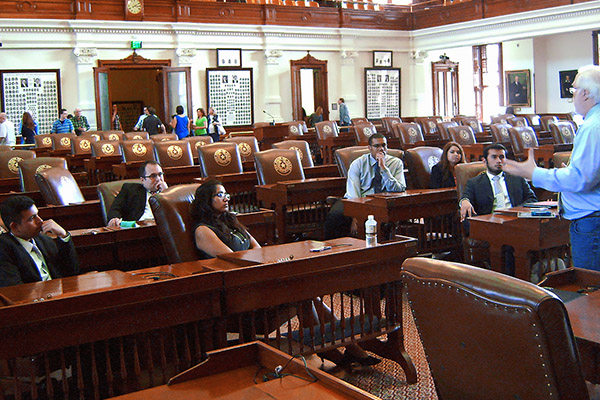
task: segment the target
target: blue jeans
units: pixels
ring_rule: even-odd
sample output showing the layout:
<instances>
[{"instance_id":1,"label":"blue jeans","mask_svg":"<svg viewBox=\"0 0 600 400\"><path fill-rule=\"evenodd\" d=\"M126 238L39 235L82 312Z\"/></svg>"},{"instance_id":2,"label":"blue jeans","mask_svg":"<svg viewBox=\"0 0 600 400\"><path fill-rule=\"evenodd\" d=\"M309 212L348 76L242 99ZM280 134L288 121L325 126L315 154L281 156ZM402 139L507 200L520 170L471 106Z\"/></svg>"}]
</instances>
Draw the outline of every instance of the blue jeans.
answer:
<instances>
[{"instance_id":1,"label":"blue jeans","mask_svg":"<svg viewBox=\"0 0 600 400\"><path fill-rule=\"evenodd\" d=\"M572 261L574 267L600 271L600 215L595 215L571 221L570 226L570 236Z\"/></svg>"}]
</instances>

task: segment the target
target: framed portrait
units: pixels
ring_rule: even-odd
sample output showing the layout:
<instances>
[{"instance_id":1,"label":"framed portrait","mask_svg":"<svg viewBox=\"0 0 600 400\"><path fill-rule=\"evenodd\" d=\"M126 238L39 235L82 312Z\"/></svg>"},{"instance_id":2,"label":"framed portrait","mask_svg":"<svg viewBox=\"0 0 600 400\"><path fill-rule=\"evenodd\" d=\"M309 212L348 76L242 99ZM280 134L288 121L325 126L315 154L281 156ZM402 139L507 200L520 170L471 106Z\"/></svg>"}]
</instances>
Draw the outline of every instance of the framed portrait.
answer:
<instances>
[{"instance_id":1,"label":"framed portrait","mask_svg":"<svg viewBox=\"0 0 600 400\"><path fill-rule=\"evenodd\" d=\"M531 107L531 77L530 70L515 70L511 71L505 71L506 96L507 98L506 104L510 106L520 106Z\"/></svg>"},{"instance_id":2,"label":"framed portrait","mask_svg":"<svg viewBox=\"0 0 600 400\"><path fill-rule=\"evenodd\" d=\"M217 49L217 68L228 67L235 67L239 68L242 67L242 60L241 53L242 53L241 49Z\"/></svg>"},{"instance_id":3,"label":"framed portrait","mask_svg":"<svg viewBox=\"0 0 600 400\"><path fill-rule=\"evenodd\" d=\"M369 120L374 119L379 119L385 117L400 117L400 110L401 72L400 68L365 68L365 94L366 116Z\"/></svg>"},{"instance_id":4,"label":"framed portrait","mask_svg":"<svg viewBox=\"0 0 600 400\"><path fill-rule=\"evenodd\" d=\"M253 81L252 68L234 69L206 68L207 80L207 100L208 108L213 107L218 115L221 123L225 126L245 126L252 125L254 121L253 110Z\"/></svg>"},{"instance_id":5,"label":"framed portrait","mask_svg":"<svg viewBox=\"0 0 600 400\"><path fill-rule=\"evenodd\" d=\"M573 94L570 92L573 82L578 71L576 70L569 70L565 71L559 71L559 77L561 98L572 98Z\"/></svg>"},{"instance_id":6,"label":"framed portrait","mask_svg":"<svg viewBox=\"0 0 600 400\"><path fill-rule=\"evenodd\" d=\"M374 51L373 52L373 67L392 67L393 65L393 52L391 51L376 50Z\"/></svg>"}]
</instances>

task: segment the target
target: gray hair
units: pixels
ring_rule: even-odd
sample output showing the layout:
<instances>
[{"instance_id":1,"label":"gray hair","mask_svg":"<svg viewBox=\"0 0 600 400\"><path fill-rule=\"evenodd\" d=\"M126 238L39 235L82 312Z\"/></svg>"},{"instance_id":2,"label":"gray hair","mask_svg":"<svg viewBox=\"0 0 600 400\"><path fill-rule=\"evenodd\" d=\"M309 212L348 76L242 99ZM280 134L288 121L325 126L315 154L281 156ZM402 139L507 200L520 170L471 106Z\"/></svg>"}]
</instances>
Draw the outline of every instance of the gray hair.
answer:
<instances>
[{"instance_id":1,"label":"gray hair","mask_svg":"<svg viewBox=\"0 0 600 400\"><path fill-rule=\"evenodd\" d=\"M594 65L587 65L580 68L574 82L574 86L579 89L583 89L588 91L595 104L600 103L600 66Z\"/></svg>"}]
</instances>

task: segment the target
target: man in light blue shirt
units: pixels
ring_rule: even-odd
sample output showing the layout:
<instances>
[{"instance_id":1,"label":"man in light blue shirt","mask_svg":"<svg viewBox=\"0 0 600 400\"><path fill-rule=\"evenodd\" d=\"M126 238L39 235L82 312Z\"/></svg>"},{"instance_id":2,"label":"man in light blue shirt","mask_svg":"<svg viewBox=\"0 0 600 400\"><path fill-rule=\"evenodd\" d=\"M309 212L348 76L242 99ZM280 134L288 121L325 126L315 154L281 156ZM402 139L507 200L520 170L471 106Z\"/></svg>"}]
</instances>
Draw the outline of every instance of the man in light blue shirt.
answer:
<instances>
[{"instance_id":1,"label":"man in light blue shirt","mask_svg":"<svg viewBox=\"0 0 600 400\"><path fill-rule=\"evenodd\" d=\"M530 149L528 161L520 163L507 160L503 168L506 172L531 179L534 186L553 191L560 192L560 203L561 215L570 221L570 236L573 267L600 270L600 76L600 66L587 66L581 68L574 81L572 88L575 111L584 116L584 122L579 128L573 143L573 149L569 165L564 168L544 169L536 166L532 149Z\"/></svg>"}]
</instances>

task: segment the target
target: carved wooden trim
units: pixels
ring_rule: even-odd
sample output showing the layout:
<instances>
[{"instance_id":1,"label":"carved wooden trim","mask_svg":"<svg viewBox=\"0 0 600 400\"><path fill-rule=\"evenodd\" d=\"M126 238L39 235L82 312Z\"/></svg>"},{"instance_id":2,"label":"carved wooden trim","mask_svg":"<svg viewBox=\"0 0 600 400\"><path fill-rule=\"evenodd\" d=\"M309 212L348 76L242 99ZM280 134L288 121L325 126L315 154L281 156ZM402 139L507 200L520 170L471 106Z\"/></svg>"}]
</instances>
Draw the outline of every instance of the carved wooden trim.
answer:
<instances>
[{"instance_id":1,"label":"carved wooden trim","mask_svg":"<svg viewBox=\"0 0 600 400\"><path fill-rule=\"evenodd\" d=\"M167 59L158 60L148 59L145 58L134 51L131 55L123 59L119 60L98 60L98 67L114 67L133 66L131 65L140 66L158 67L163 66L171 66L171 60Z\"/></svg>"},{"instance_id":2,"label":"carved wooden trim","mask_svg":"<svg viewBox=\"0 0 600 400\"><path fill-rule=\"evenodd\" d=\"M303 120L302 115L301 86L300 69L306 68L320 71L315 78L319 80L314 82L315 90L315 98L317 102L323 109L323 119L328 121L329 117L328 100L329 102L328 91L328 81L327 60L319 60L315 58L308 53L304 58L297 60L290 60L291 74L292 106L293 120Z\"/></svg>"}]
</instances>

